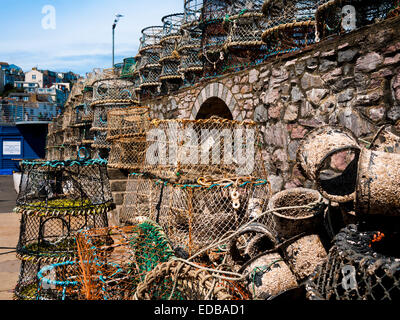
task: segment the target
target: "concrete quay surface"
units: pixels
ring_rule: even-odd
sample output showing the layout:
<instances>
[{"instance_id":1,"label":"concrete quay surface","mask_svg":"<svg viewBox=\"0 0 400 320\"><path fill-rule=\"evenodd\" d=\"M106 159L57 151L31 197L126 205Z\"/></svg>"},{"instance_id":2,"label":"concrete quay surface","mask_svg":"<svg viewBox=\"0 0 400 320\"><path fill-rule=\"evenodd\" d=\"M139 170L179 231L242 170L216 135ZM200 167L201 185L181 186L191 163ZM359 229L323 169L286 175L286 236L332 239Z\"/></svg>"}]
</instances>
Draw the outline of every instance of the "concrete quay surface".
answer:
<instances>
[{"instance_id":1,"label":"concrete quay surface","mask_svg":"<svg viewBox=\"0 0 400 320\"><path fill-rule=\"evenodd\" d=\"M13 212L17 195L14 189L12 176L0 176L0 300L12 300L13 296L13 291L16 285L18 279L20 268L20 262L16 257L15 248L17 244L19 235L20 216Z\"/></svg>"}]
</instances>

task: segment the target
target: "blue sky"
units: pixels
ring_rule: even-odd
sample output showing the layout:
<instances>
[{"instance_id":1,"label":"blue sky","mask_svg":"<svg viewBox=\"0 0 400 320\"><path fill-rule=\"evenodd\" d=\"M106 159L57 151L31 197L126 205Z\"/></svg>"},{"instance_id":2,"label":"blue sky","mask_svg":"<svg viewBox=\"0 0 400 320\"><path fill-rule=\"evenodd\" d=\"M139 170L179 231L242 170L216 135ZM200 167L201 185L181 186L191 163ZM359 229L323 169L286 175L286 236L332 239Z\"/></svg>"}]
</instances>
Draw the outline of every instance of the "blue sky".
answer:
<instances>
[{"instance_id":1,"label":"blue sky","mask_svg":"<svg viewBox=\"0 0 400 320\"><path fill-rule=\"evenodd\" d=\"M116 31L115 62L122 62L123 58L136 55L139 43L140 31L145 27L153 25L161 25L161 19L164 15L182 12L184 0L44 0L0 0L0 28L1 32L0 43L0 61L16 64L26 71L36 66L42 69L48 69L61 72L72 71L83 75L95 68L110 68L112 63L112 39L111 27L114 20L114 14L119 13L125 16L119 21ZM42 12L42 8L47 5L53 5L56 11L56 30L42 28L42 20L45 16Z\"/></svg>"}]
</instances>

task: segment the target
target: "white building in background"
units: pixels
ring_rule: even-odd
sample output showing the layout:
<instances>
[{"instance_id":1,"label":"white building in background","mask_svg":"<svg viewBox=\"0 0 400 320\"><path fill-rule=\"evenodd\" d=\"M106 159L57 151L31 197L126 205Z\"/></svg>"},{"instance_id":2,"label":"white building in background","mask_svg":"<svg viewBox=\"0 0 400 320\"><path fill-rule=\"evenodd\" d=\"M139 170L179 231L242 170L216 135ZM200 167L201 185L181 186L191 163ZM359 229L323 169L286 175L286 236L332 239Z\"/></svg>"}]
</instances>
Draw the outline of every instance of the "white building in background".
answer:
<instances>
[{"instance_id":1,"label":"white building in background","mask_svg":"<svg viewBox=\"0 0 400 320\"><path fill-rule=\"evenodd\" d=\"M39 71L35 68L32 69L32 70L25 73L25 82L28 83L37 83L39 88L43 88L44 81L44 77L43 73Z\"/></svg>"}]
</instances>

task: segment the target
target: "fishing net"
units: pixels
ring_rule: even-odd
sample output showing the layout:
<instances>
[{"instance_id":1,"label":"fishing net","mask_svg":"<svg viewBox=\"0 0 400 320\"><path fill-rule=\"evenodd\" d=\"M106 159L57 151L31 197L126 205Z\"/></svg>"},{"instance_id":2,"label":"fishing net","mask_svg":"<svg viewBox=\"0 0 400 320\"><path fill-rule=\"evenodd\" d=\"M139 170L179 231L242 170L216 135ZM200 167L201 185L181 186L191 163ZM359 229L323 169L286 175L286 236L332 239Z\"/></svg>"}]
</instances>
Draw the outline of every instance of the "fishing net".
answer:
<instances>
[{"instance_id":1,"label":"fishing net","mask_svg":"<svg viewBox=\"0 0 400 320\"><path fill-rule=\"evenodd\" d=\"M331 36L343 34L352 31L356 29L385 19L392 14L393 14L395 9L399 4L399 0L384 0L380 1L364 0L333 0L321 2L316 13L316 23L318 35L322 39Z\"/></svg>"},{"instance_id":2,"label":"fishing net","mask_svg":"<svg viewBox=\"0 0 400 320\"><path fill-rule=\"evenodd\" d=\"M146 162L143 171L152 173L161 178L169 179L178 178L182 181L195 181L199 177L206 177L211 176L216 179L234 178L238 176L247 176L265 178L266 174L261 149L261 137L257 124L253 122L242 122L213 118L204 120L186 120L182 119L170 120L153 120L150 124L149 132L147 136L148 147L146 154Z\"/></svg>"},{"instance_id":3,"label":"fishing net","mask_svg":"<svg viewBox=\"0 0 400 320\"><path fill-rule=\"evenodd\" d=\"M124 300L132 298L136 290L138 284L143 281L147 273L154 269L159 264L168 261L174 257L174 253L167 239L160 226L151 221L147 220L132 226L119 228L94 229L81 232L77 237L78 247L79 265L82 282L82 294L86 300Z\"/></svg>"},{"instance_id":4,"label":"fishing net","mask_svg":"<svg viewBox=\"0 0 400 320\"><path fill-rule=\"evenodd\" d=\"M384 234L378 231L364 231L354 225L349 225L344 229L335 237L334 244L330 251L327 259L325 263L317 269L310 279L307 285L308 297L314 300L398 300L400 296L400 287L399 283L400 273L400 268L398 244L398 237L394 234Z\"/></svg>"},{"instance_id":5,"label":"fishing net","mask_svg":"<svg viewBox=\"0 0 400 320\"><path fill-rule=\"evenodd\" d=\"M273 55L295 51L314 43L315 43L315 13L318 6L328 0L265 0L262 10L267 20L264 32L262 36L263 41L267 44L269 51L269 55Z\"/></svg>"},{"instance_id":6,"label":"fishing net","mask_svg":"<svg viewBox=\"0 0 400 320\"><path fill-rule=\"evenodd\" d=\"M241 300L248 299L248 294L240 285L233 281L217 279L209 271L197 268L189 265L185 265L175 260L174 260L157 265L157 267L148 273L144 281L139 284L134 298L138 300Z\"/></svg>"},{"instance_id":7,"label":"fishing net","mask_svg":"<svg viewBox=\"0 0 400 320\"><path fill-rule=\"evenodd\" d=\"M134 223L143 216L159 223L165 231L173 246L191 255L217 240L227 232L235 230L251 218L258 217L265 211L270 194L269 184L267 180L259 179L250 180L240 179L233 181L206 181L200 178L197 183L189 184L178 184L165 181L138 174L129 175L126 191L126 196L120 218L123 223ZM263 218L263 222L273 225L269 217Z\"/></svg>"},{"instance_id":8,"label":"fishing net","mask_svg":"<svg viewBox=\"0 0 400 320\"><path fill-rule=\"evenodd\" d=\"M76 232L85 228L107 227L107 212L112 209L112 197L108 180L107 169L104 161L96 160L76 161L52 162L23 162L20 190L18 195L16 211L22 214L19 242L17 246L18 253L22 255L51 256L70 255L75 249L74 237Z\"/></svg>"}]
</instances>

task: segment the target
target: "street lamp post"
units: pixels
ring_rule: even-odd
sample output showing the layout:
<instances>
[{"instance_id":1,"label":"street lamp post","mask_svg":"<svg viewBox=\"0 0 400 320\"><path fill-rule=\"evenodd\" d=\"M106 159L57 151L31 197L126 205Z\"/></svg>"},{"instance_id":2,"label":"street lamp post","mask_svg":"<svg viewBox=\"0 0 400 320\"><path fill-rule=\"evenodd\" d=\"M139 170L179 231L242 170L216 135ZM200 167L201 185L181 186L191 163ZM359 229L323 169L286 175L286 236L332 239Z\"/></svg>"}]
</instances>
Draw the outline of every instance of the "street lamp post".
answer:
<instances>
[{"instance_id":1,"label":"street lamp post","mask_svg":"<svg viewBox=\"0 0 400 320\"><path fill-rule=\"evenodd\" d=\"M124 16L120 14L117 14L116 13L114 22L112 26L112 67L114 70L115 60L115 55L114 51L115 45L114 46L115 34L115 29L120 18Z\"/></svg>"}]
</instances>

